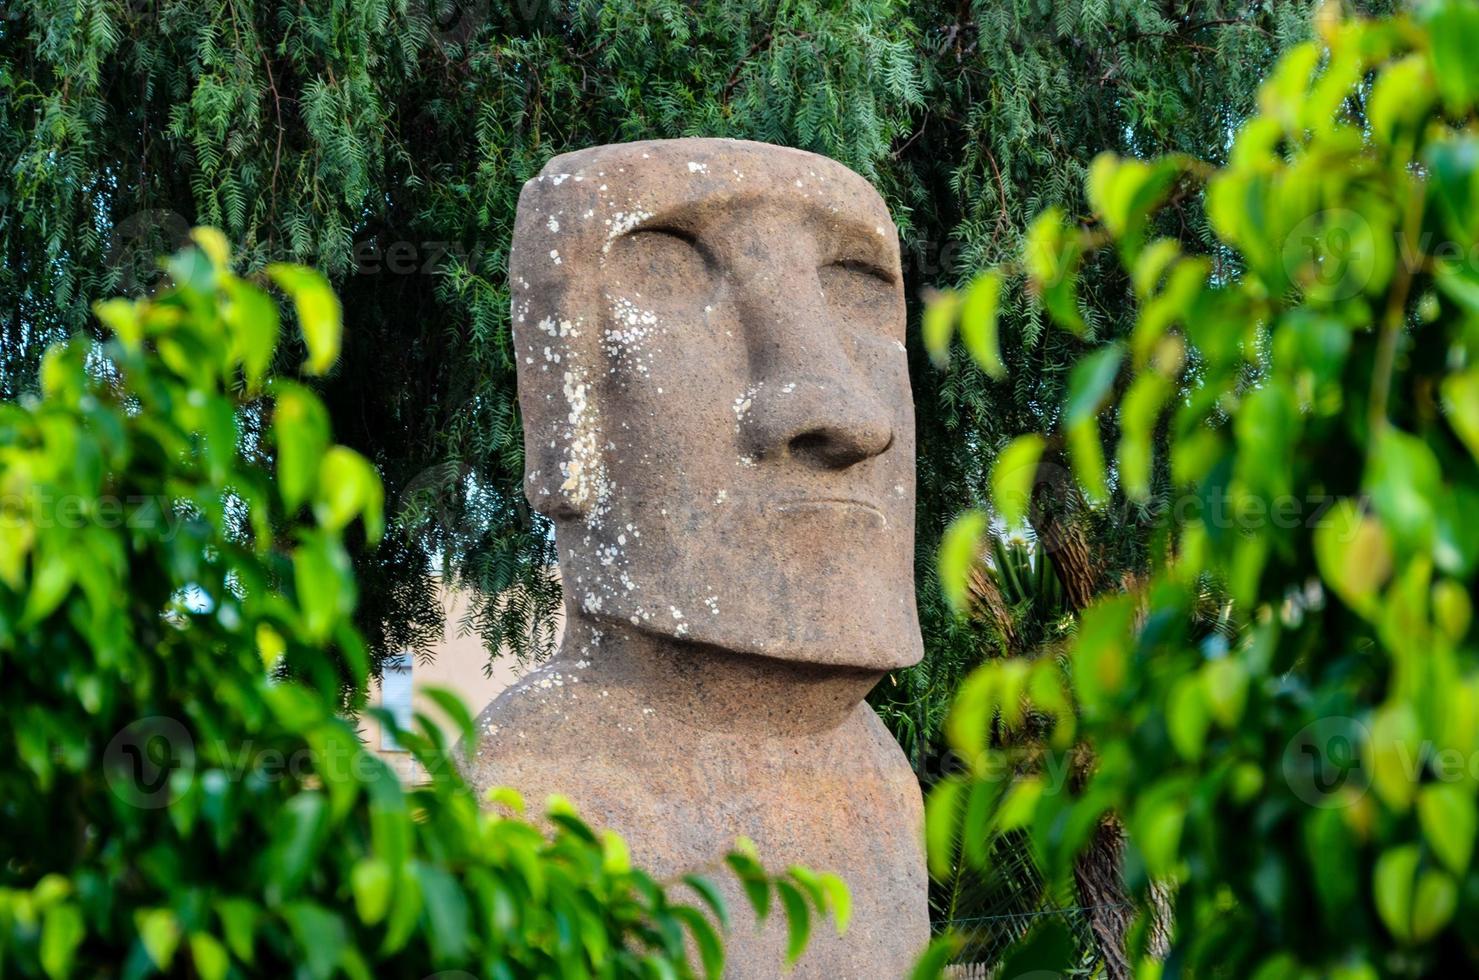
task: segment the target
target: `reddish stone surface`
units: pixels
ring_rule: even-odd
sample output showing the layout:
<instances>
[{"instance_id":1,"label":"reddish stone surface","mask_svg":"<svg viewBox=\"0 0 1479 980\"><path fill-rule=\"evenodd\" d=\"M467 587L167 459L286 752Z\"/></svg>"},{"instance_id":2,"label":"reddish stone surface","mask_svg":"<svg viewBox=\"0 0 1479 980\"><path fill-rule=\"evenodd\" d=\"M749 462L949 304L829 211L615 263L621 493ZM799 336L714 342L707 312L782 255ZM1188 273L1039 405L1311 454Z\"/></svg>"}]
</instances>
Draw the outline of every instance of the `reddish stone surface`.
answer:
<instances>
[{"instance_id":1,"label":"reddish stone surface","mask_svg":"<svg viewBox=\"0 0 1479 980\"><path fill-rule=\"evenodd\" d=\"M484 709L467 762L475 785L513 785L535 800L561 792L592 822L623 833L636 860L663 877L713 869L740 834L752 838L770 867L799 863L842 874L854 895L854 924L845 939L819 929L796 977L902 976L929 938L920 794L906 759L862 698L886 671L916 663L922 654L913 586L914 421L903 339L905 314L896 230L880 197L862 177L828 159L788 148L730 140L684 139L596 147L555 158L521 193L510 269L529 500L556 523L568 627L559 654ZM781 970L785 928L778 916L757 931L736 888L720 873L734 914L729 976L774 978Z\"/></svg>"}]
</instances>

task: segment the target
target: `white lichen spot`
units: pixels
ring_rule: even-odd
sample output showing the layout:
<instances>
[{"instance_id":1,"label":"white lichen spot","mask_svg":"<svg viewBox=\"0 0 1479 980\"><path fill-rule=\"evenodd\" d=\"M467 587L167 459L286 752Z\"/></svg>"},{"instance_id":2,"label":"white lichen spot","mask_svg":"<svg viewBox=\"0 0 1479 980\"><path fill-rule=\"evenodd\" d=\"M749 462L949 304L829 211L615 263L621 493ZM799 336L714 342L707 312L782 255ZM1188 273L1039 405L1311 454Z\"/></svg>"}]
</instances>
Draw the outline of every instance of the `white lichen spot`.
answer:
<instances>
[{"instance_id":1,"label":"white lichen spot","mask_svg":"<svg viewBox=\"0 0 1479 980\"><path fill-rule=\"evenodd\" d=\"M550 249L549 255L554 264L559 265L563 263L557 249Z\"/></svg>"},{"instance_id":2,"label":"white lichen spot","mask_svg":"<svg viewBox=\"0 0 1479 980\"><path fill-rule=\"evenodd\" d=\"M555 216L551 215L548 219L546 224L549 231L554 232L558 232L560 228L559 222Z\"/></svg>"},{"instance_id":3,"label":"white lichen spot","mask_svg":"<svg viewBox=\"0 0 1479 980\"><path fill-rule=\"evenodd\" d=\"M690 173L708 173L708 166L703 163L690 161L686 164Z\"/></svg>"},{"instance_id":4,"label":"white lichen spot","mask_svg":"<svg viewBox=\"0 0 1479 980\"><path fill-rule=\"evenodd\" d=\"M565 478L561 488L576 505L585 508L589 525L597 527L607 508L610 492L601 446L599 419L594 405L590 402L590 389L584 370L572 364L564 373L563 391L568 407L566 442L566 459L561 462L561 471Z\"/></svg>"},{"instance_id":5,"label":"white lichen spot","mask_svg":"<svg viewBox=\"0 0 1479 980\"><path fill-rule=\"evenodd\" d=\"M606 243L603 247L603 252L608 252L611 244L614 240L636 228L639 224L652 216L652 212L640 210L618 211L606 222L609 226Z\"/></svg>"}]
</instances>

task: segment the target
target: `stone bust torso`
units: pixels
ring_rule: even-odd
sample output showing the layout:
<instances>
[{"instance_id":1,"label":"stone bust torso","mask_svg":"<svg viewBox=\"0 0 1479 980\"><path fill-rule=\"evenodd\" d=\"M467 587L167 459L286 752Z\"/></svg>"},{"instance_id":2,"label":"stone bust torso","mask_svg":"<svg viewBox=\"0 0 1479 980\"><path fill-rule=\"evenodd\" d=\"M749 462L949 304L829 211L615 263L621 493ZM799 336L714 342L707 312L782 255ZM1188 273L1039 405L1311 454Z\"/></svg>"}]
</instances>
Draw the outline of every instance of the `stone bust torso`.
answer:
<instances>
[{"instance_id":1,"label":"stone bust torso","mask_svg":"<svg viewBox=\"0 0 1479 980\"><path fill-rule=\"evenodd\" d=\"M804 152L746 141L687 139L602 146L555 158L521 193L510 269L529 500L556 523L567 627L559 653L482 711L467 763L476 786L512 785L534 799L561 792L593 823L622 832L638 861L663 878L712 867L742 834L773 868L797 862L843 875L854 894L854 924L844 940L818 929L796 976L901 977L929 938L919 790L904 756L862 698L887 671L916 663L922 653L913 588L914 422L903 339L904 303L896 232L883 201L865 180L833 161ZM781 972L784 925L773 920L757 932L731 882L730 976L773 977Z\"/></svg>"}]
</instances>

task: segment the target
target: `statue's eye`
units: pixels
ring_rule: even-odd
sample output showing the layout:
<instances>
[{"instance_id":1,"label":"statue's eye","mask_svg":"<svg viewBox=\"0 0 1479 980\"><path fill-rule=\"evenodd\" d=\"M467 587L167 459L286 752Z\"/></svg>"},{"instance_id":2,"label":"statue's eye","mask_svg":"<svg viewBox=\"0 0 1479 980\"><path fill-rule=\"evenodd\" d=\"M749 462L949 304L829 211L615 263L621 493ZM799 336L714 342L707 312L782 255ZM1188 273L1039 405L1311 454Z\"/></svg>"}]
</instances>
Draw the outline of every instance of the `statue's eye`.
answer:
<instances>
[{"instance_id":1,"label":"statue's eye","mask_svg":"<svg viewBox=\"0 0 1479 980\"><path fill-rule=\"evenodd\" d=\"M849 277L864 277L890 287L895 283L895 277L889 271L871 262L847 259L830 263L821 270L824 276L824 287L827 278L838 279L845 279Z\"/></svg>"},{"instance_id":2,"label":"statue's eye","mask_svg":"<svg viewBox=\"0 0 1479 980\"><path fill-rule=\"evenodd\" d=\"M829 263L818 270L819 279L829 307L845 326L858 333L892 335L902 332L902 300L895 276L887 270L868 262L847 260Z\"/></svg>"},{"instance_id":3,"label":"statue's eye","mask_svg":"<svg viewBox=\"0 0 1479 980\"><path fill-rule=\"evenodd\" d=\"M714 275L713 265L697 240L682 230L658 228L644 228L620 237L611 243L604 260L607 280L619 295L641 309L656 312L678 312L702 305L712 294Z\"/></svg>"}]
</instances>

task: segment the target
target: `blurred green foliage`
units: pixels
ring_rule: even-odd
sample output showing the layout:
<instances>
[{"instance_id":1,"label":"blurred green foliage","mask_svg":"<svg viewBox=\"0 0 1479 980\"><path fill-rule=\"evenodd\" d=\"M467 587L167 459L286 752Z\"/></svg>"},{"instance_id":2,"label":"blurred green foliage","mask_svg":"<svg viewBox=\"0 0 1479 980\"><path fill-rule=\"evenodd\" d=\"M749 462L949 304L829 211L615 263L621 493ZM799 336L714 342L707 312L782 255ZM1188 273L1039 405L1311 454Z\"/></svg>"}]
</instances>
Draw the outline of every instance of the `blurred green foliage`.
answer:
<instances>
[{"instance_id":1,"label":"blurred green foliage","mask_svg":"<svg viewBox=\"0 0 1479 980\"><path fill-rule=\"evenodd\" d=\"M1026 254L989 275L1024 283L1061 329L1083 332L1081 276L1090 257L1111 254L1135 290L1134 327L1124 338L1100 342L1073 367L1054 431L1020 437L998 460L997 489L1030 483L1049 446L1064 448L1084 497L1104 509L1113 498L1171 497L1155 530L1151 575L1086 607L1064 660L1000 661L977 670L957 698L947 730L968 771L939 783L928 804L932 863L947 871L958 847L979 861L998 835L1025 833L1049 882L1063 881L1103 815L1118 813L1127 831L1127 879L1143 901L1156 883L1174 890L1174 935L1165 961L1142 955L1142 974L1271 978L1466 975L1479 963L1470 925L1479 913L1479 874L1472 861L1479 816L1479 657L1471 616L1479 565L1479 199L1479 7L1470 0L1435 0L1410 14L1364 22L1323 10L1316 40L1289 50L1260 89L1257 113L1239 130L1223 167L1176 155L1144 160L1102 154L1085 184L1096 220L1084 226L1049 208L1029 233ZM1155 233L1159 216L1200 190L1217 243L1200 254ZM958 324L983 372L1000 370L996 319L950 299L937 350ZM1086 752L1095 763L1065 780L1045 761ZM969 551L987 519L966 514L953 547ZM1198 624L1209 589L1226 602L1216 630ZM942 562L947 593L964 595L962 562ZM1044 737L1027 745L1013 735L1046 720Z\"/></svg>"},{"instance_id":2,"label":"blurred green foliage","mask_svg":"<svg viewBox=\"0 0 1479 980\"><path fill-rule=\"evenodd\" d=\"M167 264L171 285L151 300L109 300L94 308L110 338L78 337L50 348L39 367L39 391L0 405L0 976L417 977L445 968L490 977L719 977L726 909L702 877L662 885L634 866L620 837L593 831L556 797L539 826L525 821L517 793L494 790L486 811L457 773L440 728L423 717L407 732L384 710L372 709L431 776L428 784L407 789L359 740L345 713L364 707L366 646L352 624L357 591L342 536L354 524L372 541L382 532L382 488L372 464L332 440L324 405L304 385L270 373L281 328L277 304L259 284L232 275L224 235L205 227ZM762 916L777 896L798 956L817 913L828 912L845 929L848 895L838 878L797 868L772 878L744 842L726 860ZM342 337L339 303L321 274L279 263L264 272L294 303L311 374L331 370ZM432 694L466 732L473 717L449 692Z\"/></svg>"}]
</instances>

